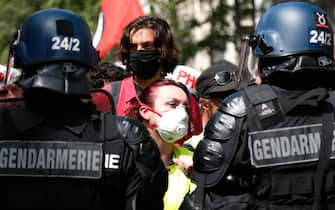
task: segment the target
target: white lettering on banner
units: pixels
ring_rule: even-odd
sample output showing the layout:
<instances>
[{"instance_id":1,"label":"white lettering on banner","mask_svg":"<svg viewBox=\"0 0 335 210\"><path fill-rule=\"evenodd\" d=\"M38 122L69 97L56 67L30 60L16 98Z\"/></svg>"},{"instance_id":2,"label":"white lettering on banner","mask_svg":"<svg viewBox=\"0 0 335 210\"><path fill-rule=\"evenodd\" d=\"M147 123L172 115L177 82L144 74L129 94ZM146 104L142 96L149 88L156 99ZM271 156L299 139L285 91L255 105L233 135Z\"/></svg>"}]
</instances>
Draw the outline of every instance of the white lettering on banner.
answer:
<instances>
[{"instance_id":1,"label":"white lettering on banner","mask_svg":"<svg viewBox=\"0 0 335 210\"><path fill-rule=\"evenodd\" d=\"M249 133L248 147L251 152L251 156L252 164L256 167L265 167L270 166L291 164L318 160L321 141L321 125L309 125L307 126L302 126L285 128L253 132ZM335 158L335 138L333 137L331 152L331 158ZM333 131L333 135L335 136L335 131Z\"/></svg>"},{"instance_id":2,"label":"white lettering on banner","mask_svg":"<svg viewBox=\"0 0 335 210\"><path fill-rule=\"evenodd\" d=\"M194 89L196 85L196 78L197 80L196 76L189 73L185 71L181 70L178 72L177 79L179 81L183 81L183 85L184 84L187 86L189 86Z\"/></svg>"},{"instance_id":3,"label":"white lettering on banner","mask_svg":"<svg viewBox=\"0 0 335 210\"><path fill-rule=\"evenodd\" d=\"M80 50L80 41L78 38L70 37L63 37L55 36L51 38L52 44L53 42L51 49L54 50L65 50L79 52Z\"/></svg>"}]
</instances>

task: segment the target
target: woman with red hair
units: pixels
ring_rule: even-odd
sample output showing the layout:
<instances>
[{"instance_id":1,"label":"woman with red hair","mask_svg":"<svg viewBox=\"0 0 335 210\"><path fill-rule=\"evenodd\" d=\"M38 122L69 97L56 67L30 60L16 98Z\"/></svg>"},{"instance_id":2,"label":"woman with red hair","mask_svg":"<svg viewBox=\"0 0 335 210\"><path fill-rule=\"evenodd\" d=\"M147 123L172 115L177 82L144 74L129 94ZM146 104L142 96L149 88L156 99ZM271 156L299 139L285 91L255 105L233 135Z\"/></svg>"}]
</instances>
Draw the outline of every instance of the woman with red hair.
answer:
<instances>
[{"instance_id":1,"label":"woman with red hair","mask_svg":"<svg viewBox=\"0 0 335 210\"><path fill-rule=\"evenodd\" d=\"M172 80L160 80L155 82L144 90L139 98L139 102L137 109L136 117L144 123L160 151L161 158L166 167L169 172L169 180L168 189L164 198L164 210L177 210L182 202L186 194L190 189L191 183L189 178L193 163L192 160L193 153L191 151L184 147L177 145L176 142L186 136L191 128L190 124L189 97L187 88L183 85Z\"/></svg>"}]
</instances>

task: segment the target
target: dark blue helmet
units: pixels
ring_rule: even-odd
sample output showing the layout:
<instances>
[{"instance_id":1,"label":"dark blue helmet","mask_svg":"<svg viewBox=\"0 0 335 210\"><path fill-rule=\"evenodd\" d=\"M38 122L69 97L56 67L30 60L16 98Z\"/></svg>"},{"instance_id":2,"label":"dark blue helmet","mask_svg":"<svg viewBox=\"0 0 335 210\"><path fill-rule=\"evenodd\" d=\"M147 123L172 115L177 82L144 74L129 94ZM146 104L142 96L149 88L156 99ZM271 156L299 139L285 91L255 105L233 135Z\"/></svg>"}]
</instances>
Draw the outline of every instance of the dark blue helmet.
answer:
<instances>
[{"instance_id":1,"label":"dark blue helmet","mask_svg":"<svg viewBox=\"0 0 335 210\"><path fill-rule=\"evenodd\" d=\"M260 58L273 57L278 57L301 54L313 54L324 55L330 58L333 58L333 49L334 45L333 40L333 30L325 12L317 6L303 2L287 2L285 3L277 4L265 12L262 16L256 28L256 33L257 43L254 47L254 54Z\"/></svg>"},{"instance_id":2,"label":"dark blue helmet","mask_svg":"<svg viewBox=\"0 0 335 210\"><path fill-rule=\"evenodd\" d=\"M97 53L91 42L91 36L89 28L86 22L78 15L68 10L58 9L46 9L34 13L25 21L20 31L19 41L14 50L15 56L15 66L20 68L29 66L33 66L58 61L65 61L74 62L89 67L96 68L98 60Z\"/></svg>"},{"instance_id":3,"label":"dark blue helmet","mask_svg":"<svg viewBox=\"0 0 335 210\"><path fill-rule=\"evenodd\" d=\"M86 74L89 68L96 68L98 63L98 56L96 51L92 44L91 34L87 23L78 15L71 11L62 9L47 9L36 12L26 19L20 31L17 42L12 47L14 50L14 67L22 68L25 73L26 78L17 83L27 92L32 91L52 91L59 94L86 98L90 97L90 89Z\"/></svg>"}]
</instances>

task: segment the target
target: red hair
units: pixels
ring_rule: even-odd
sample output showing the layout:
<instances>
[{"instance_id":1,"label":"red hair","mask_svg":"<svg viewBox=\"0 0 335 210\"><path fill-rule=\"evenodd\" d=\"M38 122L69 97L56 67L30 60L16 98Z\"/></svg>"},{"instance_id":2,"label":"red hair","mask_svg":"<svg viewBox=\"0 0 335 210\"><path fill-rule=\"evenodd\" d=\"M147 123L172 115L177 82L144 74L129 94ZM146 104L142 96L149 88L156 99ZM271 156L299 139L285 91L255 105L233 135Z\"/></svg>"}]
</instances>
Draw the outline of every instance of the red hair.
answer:
<instances>
[{"instance_id":1,"label":"red hair","mask_svg":"<svg viewBox=\"0 0 335 210\"><path fill-rule=\"evenodd\" d=\"M152 108L156 99L156 97L155 93L159 87L168 86L175 86L183 90L188 97L189 93L186 86L173 80L170 80L166 79L164 80L158 80L153 83L143 90L142 94L141 94L138 99L136 103L135 100L130 107L126 110L126 115L139 120L141 121L143 120L138 111L139 107L141 103L146 105Z\"/></svg>"},{"instance_id":2,"label":"red hair","mask_svg":"<svg viewBox=\"0 0 335 210\"><path fill-rule=\"evenodd\" d=\"M188 139L194 135L197 135L201 133L203 129L202 126L201 115L199 106L194 96L190 94L186 86L173 80L164 79L166 80L159 80L153 83L145 89L134 104L126 111L126 115L132 117L141 121L144 119L140 116L139 111L140 102L141 103L153 108L156 97L154 94L159 87L168 86L172 85L181 88L185 92L188 97L189 106L188 110L190 118L190 125L188 134L184 138L177 143L182 144L184 140Z\"/></svg>"}]
</instances>

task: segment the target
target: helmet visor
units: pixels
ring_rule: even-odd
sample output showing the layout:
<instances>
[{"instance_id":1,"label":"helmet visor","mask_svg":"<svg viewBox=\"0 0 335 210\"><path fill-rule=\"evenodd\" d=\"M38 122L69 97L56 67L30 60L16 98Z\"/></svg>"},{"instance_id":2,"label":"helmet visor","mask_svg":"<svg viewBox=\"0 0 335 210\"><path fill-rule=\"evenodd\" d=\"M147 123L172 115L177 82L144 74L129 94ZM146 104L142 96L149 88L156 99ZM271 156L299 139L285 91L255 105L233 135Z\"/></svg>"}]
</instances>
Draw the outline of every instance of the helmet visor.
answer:
<instances>
[{"instance_id":1,"label":"helmet visor","mask_svg":"<svg viewBox=\"0 0 335 210\"><path fill-rule=\"evenodd\" d=\"M241 41L240 58L238 67L238 71L237 80L240 84L244 83L248 84L254 82L256 78L258 70L258 57L253 53L253 49L255 45L253 37L255 36L251 35L246 35L242 37Z\"/></svg>"}]
</instances>

